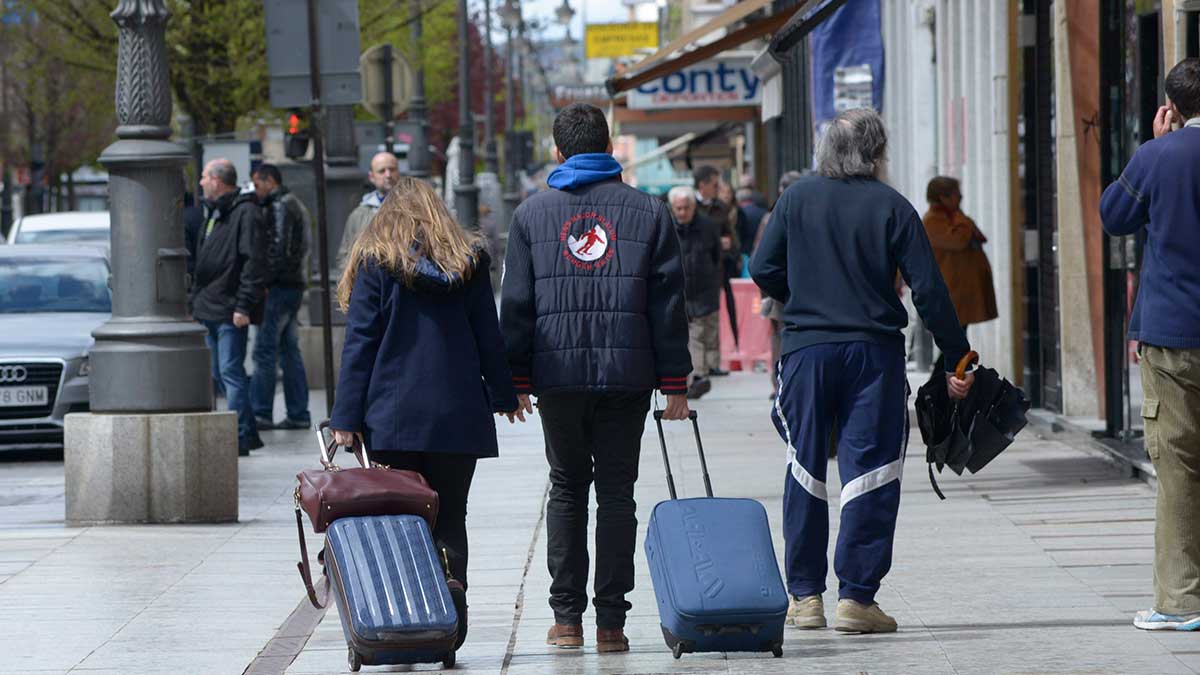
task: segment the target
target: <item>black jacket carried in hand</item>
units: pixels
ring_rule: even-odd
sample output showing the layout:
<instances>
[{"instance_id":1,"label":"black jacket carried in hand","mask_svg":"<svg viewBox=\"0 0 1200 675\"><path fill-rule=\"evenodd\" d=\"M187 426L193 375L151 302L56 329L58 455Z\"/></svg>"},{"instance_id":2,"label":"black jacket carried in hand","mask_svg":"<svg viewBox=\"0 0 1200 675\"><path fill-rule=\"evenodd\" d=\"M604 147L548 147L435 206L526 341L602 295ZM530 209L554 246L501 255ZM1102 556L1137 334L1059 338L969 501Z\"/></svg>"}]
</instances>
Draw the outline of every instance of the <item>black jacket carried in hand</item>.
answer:
<instances>
[{"instance_id":1,"label":"black jacket carried in hand","mask_svg":"<svg viewBox=\"0 0 1200 675\"><path fill-rule=\"evenodd\" d=\"M720 240L721 232L718 224L697 211L690 223L675 225L680 244L686 287L686 310L689 318L698 318L718 311L720 304L720 293L723 280L721 270L722 249Z\"/></svg>"},{"instance_id":2,"label":"black jacket carried in hand","mask_svg":"<svg viewBox=\"0 0 1200 675\"><path fill-rule=\"evenodd\" d=\"M231 192L207 204L208 215L200 232L191 298L192 314L197 320L230 322L235 312L255 316L263 301L265 286L265 255L262 211L254 195Z\"/></svg>"},{"instance_id":3,"label":"black jacket carried in hand","mask_svg":"<svg viewBox=\"0 0 1200 675\"><path fill-rule=\"evenodd\" d=\"M285 187L281 186L271 193L263 203L266 224L267 240L265 244L267 271L265 284L269 287L305 288L307 278L305 263L309 248L310 217L306 207Z\"/></svg>"},{"instance_id":4,"label":"black jacket carried in hand","mask_svg":"<svg viewBox=\"0 0 1200 675\"><path fill-rule=\"evenodd\" d=\"M512 221L503 281L501 323L517 391L525 394L557 391L644 391L658 388L669 394L684 394L691 363L687 347L688 329L684 306L684 277L673 219L664 202L624 184L619 178L620 166L610 159L609 177L591 182L589 178L572 179L571 168L578 154L556 171L567 178L550 182L565 187L536 194L518 207ZM605 167L600 154L588 156Z\"/></svg>"}]
</instances>

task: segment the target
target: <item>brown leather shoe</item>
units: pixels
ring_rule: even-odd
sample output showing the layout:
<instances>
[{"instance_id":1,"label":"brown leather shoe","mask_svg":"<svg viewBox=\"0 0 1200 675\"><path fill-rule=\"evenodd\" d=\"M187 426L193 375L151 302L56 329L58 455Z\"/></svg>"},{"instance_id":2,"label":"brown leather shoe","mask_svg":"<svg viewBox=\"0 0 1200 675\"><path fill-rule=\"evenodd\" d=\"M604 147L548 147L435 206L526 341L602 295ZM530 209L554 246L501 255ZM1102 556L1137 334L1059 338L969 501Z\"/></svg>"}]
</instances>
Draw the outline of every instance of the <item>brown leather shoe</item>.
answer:
<instances>
[{"instance_id":1,"label":"brown leather shoe","mask_svg":"<svg viewBox=\"0 0 1200 675\"><path fill-rule=\"evenodd\" d=\"M629 643L622 629L597 629L596 637L598 653L626 652L629 651Z\"/></svg>"},{"instance_id":2,"label":"brown leather shoe","mask_svg":"<svg viewBox=\"0 0 1200 675\"><path fill-rule=\"evenodd\" d=\"M583 633L581 624L566 625L557 623L548 630L547 639L547 644L553 646L563 649L577 649L583 647Z\"/></svg>"}]
</instances>

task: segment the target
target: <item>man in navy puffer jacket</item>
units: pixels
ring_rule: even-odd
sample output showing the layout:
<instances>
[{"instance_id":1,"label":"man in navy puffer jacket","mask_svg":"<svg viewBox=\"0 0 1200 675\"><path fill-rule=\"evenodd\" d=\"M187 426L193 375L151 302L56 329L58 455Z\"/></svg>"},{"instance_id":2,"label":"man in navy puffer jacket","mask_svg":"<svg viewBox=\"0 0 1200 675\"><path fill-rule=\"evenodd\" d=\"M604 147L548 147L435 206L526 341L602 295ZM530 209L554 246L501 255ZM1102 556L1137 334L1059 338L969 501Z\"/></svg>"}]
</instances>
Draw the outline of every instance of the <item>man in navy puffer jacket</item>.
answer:
<instances>
[{"instance_id":1,"label":"man in navy puffer jacket","mask_svg":"<svg viewBox=\"0 0 1200 675\"><path fill-rule=\"evenodd\" d=\"M550 190L529 198L513 213L502 290L501 321L514 380L523 408L531 412L529 395L538 396L552 483L547 509L548 563L552 581L550 604L556 617L547 642L562 648L579 648L583 643L581 620L587 605L589 485L596 482L597 503L595 598L598 651L628 651L623 629L629 605L624 596L634 588L634 557L637 524L633 497L644 424L655 387L667 395L666 419L687 419L686 380L691 369L682 262L673 220L664 203L621 182L621 165L613 158L606 118L595 106L576 104L561 110L552 127L560 165L549 177Z\"/></svg>"}]
</instances>

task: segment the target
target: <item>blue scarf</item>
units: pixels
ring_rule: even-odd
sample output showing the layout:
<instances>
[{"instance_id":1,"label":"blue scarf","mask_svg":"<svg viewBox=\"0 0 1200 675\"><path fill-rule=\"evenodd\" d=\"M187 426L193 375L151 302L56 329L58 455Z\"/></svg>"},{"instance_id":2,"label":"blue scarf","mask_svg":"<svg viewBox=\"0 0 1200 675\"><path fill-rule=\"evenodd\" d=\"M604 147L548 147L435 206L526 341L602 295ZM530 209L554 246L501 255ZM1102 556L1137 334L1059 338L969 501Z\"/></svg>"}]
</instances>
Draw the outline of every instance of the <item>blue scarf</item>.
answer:
<instances>
[{"instance_id":1,"label":"blue scarf","mask_svg":"<svg viewBox=\"0 0 1200 675\"><path fill-rule=\"evenodd\" d=\"M584 153L572 156L551 172L547 180L549 187L561 190L573 190L594 183L621 176L622 168L612 155L605 153Z\"/></svg>"}]
</instances>

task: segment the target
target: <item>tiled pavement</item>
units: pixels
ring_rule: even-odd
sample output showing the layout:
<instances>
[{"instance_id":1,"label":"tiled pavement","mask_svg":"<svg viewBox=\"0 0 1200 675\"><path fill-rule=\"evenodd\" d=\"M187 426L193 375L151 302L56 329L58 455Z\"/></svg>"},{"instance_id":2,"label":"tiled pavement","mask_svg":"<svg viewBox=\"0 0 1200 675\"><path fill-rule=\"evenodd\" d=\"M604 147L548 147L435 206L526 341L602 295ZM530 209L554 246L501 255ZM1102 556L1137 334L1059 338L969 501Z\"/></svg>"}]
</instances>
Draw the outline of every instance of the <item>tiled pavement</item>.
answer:
<instances>
[{"instance_id":1,"label":"tiled pavement","mask_svg":"<svg viewBox=\"0 0 1200 675\"><path fill-rule=\"evenodd\" d=\"M949 500L940 503L927 484L918 436L910 448L893 568L878 600L900 622L900 633L882 636L845 636L829 631L787 632L784 659L763 655L687 655L675 662L661 641L647 571L639 547L637 583L629 625L632 653L600 656L591 649L556 653L541 642L552 616L545 602L548 584L541 510L547 485L538 423L501 428L503 458L482 463L471 497L471 631L456 673L540 673L1200 673L1200 634L1141 633L1130 626L1132 611L1150 605L1153 490L1121 475L1096 456L1027 430L1018 443L978 476L941 480ZM302 605L290 494L296 470L315 464L310 433L270 432L269 447L240 462L242 522L225 526L64 528L61 462L0 462L0 673L242 673L253 661L256 672L343 673L346 650L335 612L328 613L310 635ZM782 445L770 427L765 376L738 375L722 380L698 406L717 494L758 498L768 508L781 556ZM638 492L642 532L651 506L667 495L656 442L648 425ZM668 440L676 479L684 495L701 494L700 478L686 425L670 425ZM363 668L366 672L436 671L430 666ZM829 613L836 597L826 593Z\"/></svg>"}]
</instances>

